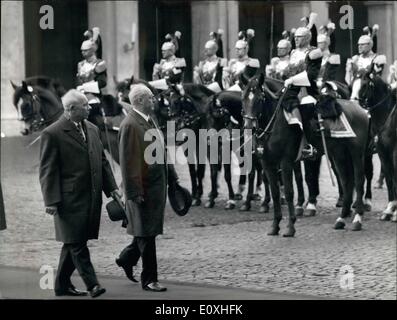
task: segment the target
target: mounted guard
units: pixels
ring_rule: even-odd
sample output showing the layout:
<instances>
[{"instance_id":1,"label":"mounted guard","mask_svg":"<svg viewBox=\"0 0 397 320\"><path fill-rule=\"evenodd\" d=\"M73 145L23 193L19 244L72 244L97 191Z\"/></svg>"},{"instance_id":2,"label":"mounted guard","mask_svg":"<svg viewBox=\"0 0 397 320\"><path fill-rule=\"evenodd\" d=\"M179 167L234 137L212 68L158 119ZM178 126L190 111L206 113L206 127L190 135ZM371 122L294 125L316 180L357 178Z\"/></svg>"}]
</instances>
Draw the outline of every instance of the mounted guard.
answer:
<instances>
[{"instance_id":1,"label":"mounted guard","mask_svg":"<svg viewBox=\"0 0 397 320\"><path fill-rule=\"evenodd\" d=\"M294 36L296 47L291 53L288 69L288 74L284 84L286 92L284 93L282 104L288 123L292 125L298 124L303 132L304 147L302 150L302 159L315 157L316 152L315 148L307 143L303 128L300 114L298 108L300 104L311 104L314 106L318 101L314 98L318 95L318 91L316 82L320 71L323 54L321 50L310 45L312 38L312 31L315 29L314 24L317 14L311 13L308 20L308 24L304 27L297 28Z\"/></svg>"},{"instance_id":2,"label":"mounted guard","mask_svg":"<svg viewBox=\"0 0 397 320\"><path fill-rule=\"evenodd\" d=\"M215 42L216 37L212 36L212 39L206 42L205 47L205 52L206 58L199 62L198 66L194 67L193 80L195 84L201 84L206 86L215 92L219 92L223 90L222 78L223 68L227 66L227 60L223 58L217 56L217 52L219 52L219 39L217 44L216 40ZM221 34L224 32L219 29L217 34ZM214 32L211 32L210 37L215 34Z\"/></svg>"},{"instance_id":3,"label":"mounted guard","mask_svg":"<svg viewBox=\"0 0 397 320\"><path fill-rule=\"evenodd\" d=\"M101 102L101 89L105 88L107 84L107 68L105 60L101 59L102 55L102 45L99 28L95 27L93 29L89 30L84 33L86 40L82 42L81 49L82 55L85 59L78 63L77 70L77 89L83 92L86 96L88 101L91 106L99 105Z\"/></svg>"},{"instance_id":4,"label":"mounted guard","mask_svg":"<svg viewBox=\"0 0 397 320\"><path fill-rule=\"evenodd\" d=\"M278 42L277 47L277 57L272 58L269 65L266 66L266 77L272 78L280 80L285 80L287 76L288 72L288 68L290 57L290 53L292 48L291 37L293 37L292 33L285 30L282 34L282 39Z\"/></svg>"},{"instance_id":5,"label":"mounted guard","mask_svg":"<svg viewBox=\"0 0 397 320\"><path fill-rule=\"evenodd\" d=\"M345 81L352 89L350 100L358 100L358 94L360 87L360 81L356 81L365 73L369 72L373 67L377 74L381 74L386 63L384 56L379 57L376 52L377 50L377 34L379 27L376 23L372 28L366 27L362 28L364 33L358 40L358 54L347 60L346 65L346 70Z\"/></svg>"},{"instance_id":6,"label":"mounted guard","mask_svg":"<svg viewBox=\"0 0 397 320\"><path fill-rule=\"evenodd\" d=\"M240 75L244 74L246 77L250 78L255 75L257 71L260 67L260 63L258 59L250 58L249 55L252 52L253 40L255 33L253 29L249 29L246 31L240 31L238 36L239 40L236 42L235 46L237 58L231 59L227 67L223 69L223 87L231 91L241 91L242 87L239 80Z\"/></svg>"},{"instance_id":7,"label":"mounted guard","mask_svg":"<svg viewBox=\"0 0 397 320\"><path fill-rule=\"evenodd\" d=\"M186 62L184 58L180 58L175 55L179 50L179 43L178 41L181 37L181 33L177 30L174 35L168 34L165 37L166 40L163 44L161 48L163 60L162 58L159 63L154 64L152 77L153 81L149 83L154 86L156 89L165 90L168 88L165 84L167 80L172 83L182 83L184 79L184 71L186 67ZM164 81L157 81L162 80Z\"/></svg>"}]
</instances>

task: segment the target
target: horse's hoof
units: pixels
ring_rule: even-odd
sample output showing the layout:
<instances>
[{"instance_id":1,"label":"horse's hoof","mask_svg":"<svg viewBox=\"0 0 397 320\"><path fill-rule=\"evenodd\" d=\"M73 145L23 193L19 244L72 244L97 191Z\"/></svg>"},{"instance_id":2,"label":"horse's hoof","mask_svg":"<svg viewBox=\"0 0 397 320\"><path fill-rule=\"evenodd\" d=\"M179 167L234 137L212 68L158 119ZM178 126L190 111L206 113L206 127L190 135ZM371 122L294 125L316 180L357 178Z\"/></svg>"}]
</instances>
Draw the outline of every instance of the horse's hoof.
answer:
<instances>
[{"instance_id":1,"label":"horse's hoof","mask_svg":"<svg viewBox=\"0 0 397 320\"><path fill-rule=\"evenodd\" d=\"M393 215L388 213L385 213L381 215L380 220L383 221L390 221Z\"/></svg>"},{"instance_id":2,"label":"horse's hoof","mask_svg":"<svg viewBox=\"0 0 397 320\"><path fill-rule=\"evenodd\" d=\"M343 200L344 199L340 198L337 200L337 204L336 202L335 207L339 208L343 207Z\"/></svg>"},{"instance_id":3,"label":"horse's hoof","mask_svg":"<svg viewBox=\"0 0 397 320\"><path fill-rule=\"evenodd\" d=\"M391 220L393 222L397 222L397 212L396 210L393 214L393 216Z\"/></svg>"},{"instance_id":4,"label":"horse's hoof","mask_svg":"<svg viewBox=\"0 0 397 320\"><path fill-rule=\"evenodd\" d=\"M269 211L269 205L267 204L263 204L265 205L261 205L259 211L259 213L268 213Z\"/></svg>"},{"instance_id":5,"label":"horse's hoof","mask_svg":"<svg viewBox=\"0 0 397 320\"><path fill-rule=\"evenodd\" d=\"M343 230L345 227L345 222L341 221L337 221L334 226L334 229L337 230Z\"/></svg>"},{"instance_id":6,"label":"horse's hoof","mask_svg":"<svg viewBox=\"0 0 397 320\"><path fill-rule=\"evenodd\" d=\"M316 215L316 210L312 209L308 210L307 210L305 214L306 217L312 217Z\"/></svg>"},{"instance_id":7,"label":"horse's hoof","mask_svg":"<svg viewBox=\"0 0 397 320\"><path fill-rule=\"evenodd\" d=\"M207 201L204 207L207 208L213 208L215 204L215 201L211 200Z\"/></svg>"},{"instance_id":8,"label":"horse's hoof","mask_svg":"<svg viewBox=\"0 0 397 320\"><path fill-rule=\"evenodd\" d=\"M200 206L201 204L201 200L196 198L195 197L192 201L192 206Z\"/></svg>"},{"instance_id":9,"label":"horse's hoof","mask_svg":"<svg viewBox=\"0 0 397 320\"><path fill-rule=\"evenodd\" d=\"M234 200L235 200L239 201L243 199L243 198L242 194L238 193L236 195L235 193Z\"/></svg>"},{"instance_id":10,"label":"horse's hoof","mask_svg":"<svg viewBox=\"0 0 397 320\"><path fill-rule=\"evenodd\" d=\"M256 193L256 195L255 193L252 197L252 200L256 201L260 201L261 200L261 196L260 195Z\"/></svg>"},{"instance_id":11,"label":"horse's hoof","mask_svg":"<svg viewBox=\"0 0 397 320\"><path fill-rule=\"evenodd\" d=\"M225 206L224 209L227 210L233 210L235 207L235 203L231 201L228 201Z\"/></svg>"},{"instance_id":12,"label":"horse's hoof","mask_svg":"<svg viewBox=\"0 0 397 320\"><path fill-rule=\"evenodd\" d=\"M29 131L26 129L23 130L19 132L24 136L29 134Z\"/></svg>"},{"instance_id":13,"label":"horse's hoof","mask_svg":"<svg viewBox=\"0 0 397 320\"><path fill-rule=\"evenodd\" d=\"M304 210L302 206L296 206L295 209L295 215L298 217L302 217L304 212Z\"/></svg>"},{"instance_id":14,"label":"horse's hoof","mask_svg":"<svg viewBox=\"0 0 397 320\"><path fill-rule=\"evenodd\" d=\"M279 235L280 228L277 224L276 226L274 225L273 225L271 230L266 234L269 236L275 236Z\"/></svg>"},{"instance_id":15,"label":"horse's hoof","mask_svg":"<svg viewBox=\"0 0 397 320\"><path fill-rule=\"evenodd\" d=\"M250 211L251 207L248 203L244 203L240 208L239 211Z\"/></svg>"},{"instance_id":16,"label":"horse's hoof","mask_svg":"<svg viewBox=\"0 0 397 320\"><path fill-rule=\"evenodd\" d=\"M357 221L353 223L352 226L352 231L361 231L362 229L362 224L358 221Z\"/></svg>"},{"instance_id":17,"label":"horse's hoof","mask_svg":"<svg viewBox=\"0 0 397 320\"><path fill-rule=\"evenodd\" d=\"M283 237L294 237L296 231L294 227L295 226L289 226L286 233L283 234Z\"/></svg>"}]
</instances>

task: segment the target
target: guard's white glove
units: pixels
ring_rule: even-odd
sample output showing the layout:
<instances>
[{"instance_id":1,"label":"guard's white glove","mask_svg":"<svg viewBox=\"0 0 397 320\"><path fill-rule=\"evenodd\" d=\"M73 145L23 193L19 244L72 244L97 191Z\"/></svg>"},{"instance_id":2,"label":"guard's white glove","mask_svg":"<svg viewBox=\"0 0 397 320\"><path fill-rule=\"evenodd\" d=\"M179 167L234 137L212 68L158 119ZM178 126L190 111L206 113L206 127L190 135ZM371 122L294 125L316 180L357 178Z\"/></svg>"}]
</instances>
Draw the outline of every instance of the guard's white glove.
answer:
<instances>
[{"instance_id":1,"label":"guard's white glove","mask_svg":"<svg viewBox=\"0 0 397 320\"><path fill-rule=\"evenodd\" d=\"M289 78L285 80L284 83L284 87L288 87L292 85L293 83L293 79L291 78Z\"/></svg>"}]
</instances>

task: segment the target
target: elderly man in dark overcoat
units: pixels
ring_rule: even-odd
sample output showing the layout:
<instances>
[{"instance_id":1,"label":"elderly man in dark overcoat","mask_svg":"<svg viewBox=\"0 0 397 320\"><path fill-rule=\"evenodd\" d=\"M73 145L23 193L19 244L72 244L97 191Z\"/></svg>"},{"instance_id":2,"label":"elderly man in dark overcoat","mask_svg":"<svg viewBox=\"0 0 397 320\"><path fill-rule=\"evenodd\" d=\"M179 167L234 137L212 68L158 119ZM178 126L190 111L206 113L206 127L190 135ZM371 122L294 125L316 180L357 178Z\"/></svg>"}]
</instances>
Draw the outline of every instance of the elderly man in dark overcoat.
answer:
<instances>
[{"instance_id":1,"label":"elderly man in dark overcoat","mask_svg":"<svg viewBox=\"0 0 397 320\"><path fill-rule=\"evenodd\" d=\"M60 296L70 295L75 296L84 295L88 293L76 289L71 282L70 277L76 268L92 297L97 297L106 291L98 282L91 260L87 244L88 240L98 238L101 215L102 197L103 190L107 197L118 195L117 185L103 149L98 128L87 120L90 107L84 94L72 88L63 96L62 100L65 111L58 121L46 128L41 135L40 160L40 178L41 188L47 213L54 216L56 240L63 243L55 284L55 295Z\"/></svg>"},{"instance_id":2,"label":"elderly man in dark overcoat","mask_svg":"<svg viewBox=\"0 0 397 320\"><path fill-rule=\"evenodd\" d=\"M163 233L164 211L166 202L168 174L164 139L155 121L151 116L154 104L154 96L145 85L132 85L129 97L132 107L121 125L119 133L120 146L119 150L120 156L120 165L126 203L126 213L128 222L127 233L134 236L132 243L123 250L116 262L119 266L123 268L128 278L133 281L132 269L141 256L142 259L141 285L144 290L159 292L167 290L159 284L157 276L157 265L155 237ZM156 161L147 161L148 148L152 143L156 143ZM170 174L174 174L174 170L170 170ZM145 139L145 132L148 137Z\"/></svg>"}]
</instances>

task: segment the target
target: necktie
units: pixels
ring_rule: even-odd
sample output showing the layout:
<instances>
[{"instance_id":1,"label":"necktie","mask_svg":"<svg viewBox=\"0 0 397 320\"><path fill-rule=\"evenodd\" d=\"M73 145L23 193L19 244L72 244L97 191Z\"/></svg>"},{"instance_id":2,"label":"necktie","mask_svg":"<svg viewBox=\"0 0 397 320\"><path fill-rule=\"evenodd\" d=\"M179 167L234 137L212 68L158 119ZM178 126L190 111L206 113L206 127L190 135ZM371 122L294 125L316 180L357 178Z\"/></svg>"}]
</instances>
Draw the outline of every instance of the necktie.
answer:
<instances>
[{"instance_id":1,"label":"necktie","mask_svg":"<svg viewBox=\"0 0 397 320\"><path fill-rule=\"evenodd\" d=\"M78 123L77 124L77 128L80 135L84 142L86 142L86 138L83 130L81 122L80 122Z\"/></svg>"}]
</instances>

